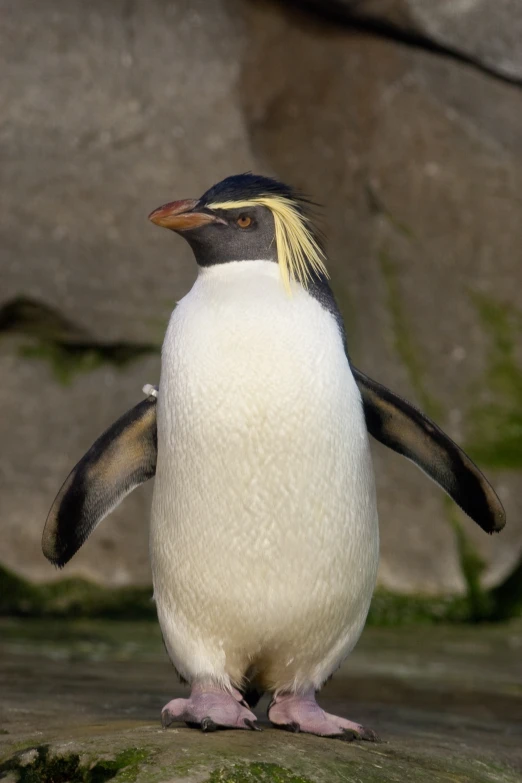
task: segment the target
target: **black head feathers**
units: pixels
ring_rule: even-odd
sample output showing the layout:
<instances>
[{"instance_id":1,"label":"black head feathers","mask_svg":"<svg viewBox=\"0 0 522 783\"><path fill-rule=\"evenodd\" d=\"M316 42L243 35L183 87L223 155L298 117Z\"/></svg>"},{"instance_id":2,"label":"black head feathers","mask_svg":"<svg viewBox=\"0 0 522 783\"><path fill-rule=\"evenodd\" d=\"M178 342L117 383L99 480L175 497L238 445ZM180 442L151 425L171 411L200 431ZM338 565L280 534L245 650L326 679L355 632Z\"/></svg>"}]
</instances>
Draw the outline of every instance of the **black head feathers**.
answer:
<instances>
[{"instance_id":1,"label":"black head feathers","mask_svg":"<svg viewBox=\"0 0 522 783\"><path fill-rule=\"evenodd\" d=\"M199 200L198 206L205 206L215 203L234 201L250 201L258 198L273 197L280 197L303 205L309 202L303 195L289 186L275 179L248 172L230 176L208 189Z\"/></svg>"}]
</instances>

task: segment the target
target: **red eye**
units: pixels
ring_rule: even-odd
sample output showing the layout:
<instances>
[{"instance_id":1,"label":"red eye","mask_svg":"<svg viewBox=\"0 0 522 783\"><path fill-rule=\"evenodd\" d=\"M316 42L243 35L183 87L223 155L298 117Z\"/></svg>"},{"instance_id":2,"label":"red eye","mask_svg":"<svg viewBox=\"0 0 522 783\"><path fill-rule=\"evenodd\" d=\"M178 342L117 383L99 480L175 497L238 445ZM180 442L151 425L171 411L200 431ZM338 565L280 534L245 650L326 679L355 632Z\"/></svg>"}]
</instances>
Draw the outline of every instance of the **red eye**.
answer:
<instances>
[{"instance_id":1,"label":"red eye","mask_svg":"<svg viewBox=\"0 0 522 783\"><path fill-rule=\"evenodd\" d=\"M245 215L240 215L238 219L237 220L237 225L241 228L246 228L250 226L252 222L252 220L249 216Z\"/></svg>"}]
</instances>

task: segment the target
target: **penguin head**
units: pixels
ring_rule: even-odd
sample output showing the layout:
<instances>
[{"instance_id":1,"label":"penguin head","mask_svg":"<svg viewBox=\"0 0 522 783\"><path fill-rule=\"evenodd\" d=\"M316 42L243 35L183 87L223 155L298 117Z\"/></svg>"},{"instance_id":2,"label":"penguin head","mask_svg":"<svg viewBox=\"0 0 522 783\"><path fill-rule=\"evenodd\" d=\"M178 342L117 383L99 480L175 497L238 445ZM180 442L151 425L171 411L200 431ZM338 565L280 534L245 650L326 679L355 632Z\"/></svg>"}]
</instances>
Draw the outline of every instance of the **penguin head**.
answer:
<instances>
[{"instance_id":1,"label":"penguin head","mask_svg":"<svg viewBox=\"0 0 522 783\"><path fill-rule=\"evenodd\" d=\"M190 244L198 264L203 267L235 261L266 260L278 263L285 286L290 290L290 278L306 286L312 276L327 276L324 260L324 253L318 232L312 224L308 209L310 202L291 188L275 179L248 173L228 177L205 192L199 199L170 202L153 211L149 216L151 222L181 234Z\"/></svg>"}]
</instances>

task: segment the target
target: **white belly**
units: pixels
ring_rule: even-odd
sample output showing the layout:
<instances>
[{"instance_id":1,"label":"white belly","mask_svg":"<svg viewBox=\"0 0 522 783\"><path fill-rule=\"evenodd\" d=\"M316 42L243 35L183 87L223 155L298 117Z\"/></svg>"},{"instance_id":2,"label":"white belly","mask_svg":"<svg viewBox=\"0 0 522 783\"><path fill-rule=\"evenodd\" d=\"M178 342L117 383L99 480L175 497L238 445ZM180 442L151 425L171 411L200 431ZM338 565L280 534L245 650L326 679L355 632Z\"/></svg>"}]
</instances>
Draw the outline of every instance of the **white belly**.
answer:
<instances>
[{"instance_id":1,"label":"white belly","mask_svg":"<svg viewBox=\"0 0 522 783\"><path fill-rule=\"evenodd\" d=\"M276 263L257 261L214 266L202 271L190 293L179 303L172 316L164 343L158 410L158 458L151 526L151 557L157 609L167 647L177 669L189 680L201 675L236 684L253 667L266 688L320 686L355 644L364 624L375 582L378 556L378 531L372 467L360 396L348 364L336 320L297 284L290 298L283 288Z\"/></svg>"}]
</instances>

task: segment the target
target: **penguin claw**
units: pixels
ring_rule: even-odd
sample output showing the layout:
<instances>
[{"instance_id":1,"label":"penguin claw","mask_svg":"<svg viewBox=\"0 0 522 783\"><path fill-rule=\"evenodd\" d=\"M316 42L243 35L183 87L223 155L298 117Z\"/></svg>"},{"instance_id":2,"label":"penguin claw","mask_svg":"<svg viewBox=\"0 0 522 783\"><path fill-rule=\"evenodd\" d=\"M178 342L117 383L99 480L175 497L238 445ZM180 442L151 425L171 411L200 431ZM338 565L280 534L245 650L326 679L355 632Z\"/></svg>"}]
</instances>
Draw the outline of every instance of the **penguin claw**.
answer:
<instances>
[{"instance_id":1,"label":"penguin claw","mask_svg":"<svg viewBox=\"0 0 522 783\"><path fill-rule=\"evenodd\" d=\"M359 736L355 738L365 741L379 743L382 741L377 734L372 729L360 726Z\"/></svg>"},{"instance_id":2,"label":"penguin claw","mask_svg":"<svg viewBox=\"0 0 522 783\"><path fill-rule=\"evenodd\" d=\"M359 740L379 742L377 735L373 731L346 719L327 713L321 709L315 700L314 692L303 695L287 693L278 695L271 703L268 711L270 720L274 727L293 732L309 733L326 738L337 739L347 742Z\"/></svg>"},{"instance_id":3,"label":"penguin claw","mask_svg":"<svg viewBox=\"0 0 522 783\"><path fill-rule=\"evenodd\" d=\"M332 738L338 739L345 742L352 742L357 739L362 739L362 737L356 732L350 729L344 729L340 734L336 735L328 735Z\"/></svg>"},{"instance_id":4,"label":"penguin claw","mask_svg":"<svg viewBox=\"0 0 522 783\"><path fill-rule=\"evenodd\" d=\"M194 686L189 699L174 699L163 708L161 719L163 728L167 728L177 722L183 722L191 728L198 728L205 732L211 732L223 729L241 729L260 730L256 723L256 715L242 704L242 698L238 691L229 692L215 687Z\"/></svg>"},{"instance_id":5,"label":"penguin claw","mask_svg":"<svg viewBox=\"0 0 522 783\"><path fill-rule=\"evenodd\" d=\"M204 717L201 722L200 727L203 732L213 732L217 731L220 727L209 717Z\"/></svg>"},{"instance_id":6,"label":"penguin claw","mask_svg":"<svg viewBox=\"0 0 522 783\"><path fill-rule=\"evenodd\" d=\"M239 726L221 725L217 723L209 717L204 717L199 724L191 721L184 721L189 728L200 729L202 732L207 733L234 728L247 728L251 730L261 732L262 730L255 721L245 718L243 722L245 726Z\"/></svg>"},{"instance_id":7,"label":"penguin claw","mask_svg":"<svg viewBox=\"0 0 522 783\"><path fill-rule=\"evenodd\" d=\"M166 729L167 728L177 719L173 718L168 711L164 709L161 714L161 720L162 728Z\"/></svg>"},{"instance_id":8,"label":"penguin claw","mask_svg":"<svg viewBox=\"0 0 522 783\"><path fill-rule=\"evenodd\" d=\"M300 725L295 721L285 724L274 724L275 727L292 733L301 733Z\"/></svg>"}]
</instances>

